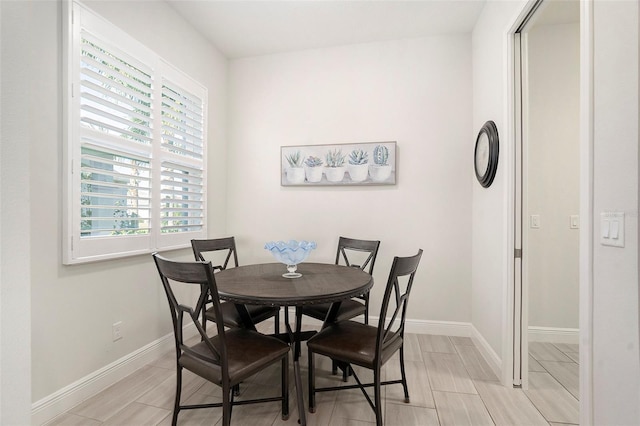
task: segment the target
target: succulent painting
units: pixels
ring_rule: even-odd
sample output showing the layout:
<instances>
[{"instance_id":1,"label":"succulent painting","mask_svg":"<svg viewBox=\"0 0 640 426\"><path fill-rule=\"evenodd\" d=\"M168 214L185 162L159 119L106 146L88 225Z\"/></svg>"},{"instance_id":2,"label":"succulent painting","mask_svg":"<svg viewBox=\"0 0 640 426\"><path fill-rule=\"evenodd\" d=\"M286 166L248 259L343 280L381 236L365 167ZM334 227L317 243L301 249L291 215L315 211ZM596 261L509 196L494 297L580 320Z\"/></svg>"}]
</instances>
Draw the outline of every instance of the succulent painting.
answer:
<instances>
[{"instance_id":1,"label":"succulent painting","mask_svg":"<svg viewBox=\"0 0 640 426\"><path fill-rule=\"evenodd\" d=\"M285 157L289 164L291 168L301 168L303 165L303 158L299 150L294 153L285 156Z\"/></svg>"},{"instance_id":2,"label":"succulent painting","mask_svg":"<svg viewBox=\"0 0 640 426\"><path fill-rule=\"evenodd\" d=\"M319 157L311 156L310 156L305 160L305 164L309 167L317 167L322 166L323 162Z\"/></svg>"},{"instance_id":3,"label":"succulent painting","mask_svg":"<svg viewBox=\"0 0 640 426\"><path fill-rule=\"evenodd\" d=\"M363 165L368 163L368 153L363 150L359 149L361 150L354 150L350 153L349 158L349 164L356 165Z\"/></svg>"},{"instance_id":4,"label":"succulent painting","mask_svg":"<svg viewBox=\"0 0 640 426\"><path fill-rule=\"evenodd\" d=\"M345 155L343 155L341 150L336 149L332 151L329 151L326 155L326 163L327 167L337 168L338 167L342 167L344 163L345 159Z\"/></svg>"},{"instance_id":5,"label":"succulent painting","mask_svg":"<svg viewBox=\"0 0 640 426\"><path fill-rule=\"evenodd\" d=\"M387 165L388 164L388 160L389 154L388 148L382 145L377 145L374 149L373 153L374 163L381 166L383 165Z\"/></svg>"}]
</instances>

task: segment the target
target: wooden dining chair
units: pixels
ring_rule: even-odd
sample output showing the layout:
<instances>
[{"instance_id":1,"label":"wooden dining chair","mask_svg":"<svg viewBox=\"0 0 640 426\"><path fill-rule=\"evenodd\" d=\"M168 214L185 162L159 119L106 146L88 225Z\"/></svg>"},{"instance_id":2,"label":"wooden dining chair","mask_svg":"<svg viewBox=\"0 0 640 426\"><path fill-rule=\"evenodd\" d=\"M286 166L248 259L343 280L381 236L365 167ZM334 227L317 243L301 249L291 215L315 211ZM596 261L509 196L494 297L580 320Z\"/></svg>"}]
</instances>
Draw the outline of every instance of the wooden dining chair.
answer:
<instances>
[{"instance_id":1,"label":"wooden dining chair","mask_svg":"<svg viewBox=\"0 0 640 426\"><path fill-rule=\"evenodd\" d=\"M352 267L357 267L367 272L372 276L380 244L380 241L374 240L363 240L341 237L339 239L335 262L336 266L342 264ZM368 325L369 305L369 292L355 298L343 301L340 306L336 316L336 321L351 319L364 314L364 322ZM331 306L330 302L322 304L315 304L304 306L302 311L304 315L323 321L324 321Z\"/></svg>"},{"instance_id":2,"label":"wooden dining chair","mask_svg":"<svg viewBox=\"0 0 640 426\"><path fill-rule=\"evenodd\" d=\"M395 257L390 272L386 286L377 327L353 321L341 321L327 326L307 341L308 353L309 412L315 412L315 393L359 388L362 392L375 413L377 426L382 426L381 385L402 384L405 396L405 402L409 403L409 397L404 362L404 335L406 311L413 280L423 252L421 248L416 255L408 257ZM314 354L324 355L343 364L353 374L356 384L331 387L315 388ZM381 368L399 350L401 379L381 381ZM351 366L356 365L373 371L374 378L372 383L363 383ZM374 396L373 401L365 389L367 387L374 387Z\"/></svg>"},{"instance_id":3,"label":"wooden dining chair","mask_svg":"<svg viewBox=\"0 0 640 426\"><path fill-rule=\"evenodd\" d=\"M243 328L226 329L223 323L217 322L217 336L208 337L200 314L207 298L211 298L213 311L220 317L222 310L215 279L214 270L210 262L177 262L166 259L154 252L153 257L166 293L170 309L175 340L177 373L176 388L172 425L176 425L180 410L213 407L223 407L222 425L230 426L233 405L281 401L283 421L289 418L288 382L289 368L289 345L276 338ZM233 388L241 382L277 362L281 362L281 396L275 397L234 401ZM186 369L222 388L222 403L190 405L180 405L183 369ZM199 296L195 304L177 298L174 289L179 286L190 286L199 285ZM183 328L192 322L202 339L191 345L186 344L183 337ZM185 295L184 288L180 291L176 294ZM201 291L204 286L208 291Z\"/></svg>"},{"instance_id":4,"label":"wooden dining chair","mask_svg":"<svg viewBox=\"0 0 640 426\"><path fill-rule=\"evenodd\" d=\"M234 237L228 237L224 238L199 240L191 240L192 248L196 261L206 261L208 256L215 257L216 254L219 265L213 266L214 270L223 270L227 268L231 259L233 258L233 266L238 267L238 257ZM268 319L274 317L274 322L275 334L279 334L280 313L280 308L278 307L251 305L247 305L246 308L254 324L259 323ZM239 313L233 303L221 302L221 311L224 324L228 327L239 327L243 324ZM208 300L203 309L203 315L205 319L213 322L217 322L217 317L212 307L206 307L211 304L211 300Z\"/></svg>"}]
</instances>

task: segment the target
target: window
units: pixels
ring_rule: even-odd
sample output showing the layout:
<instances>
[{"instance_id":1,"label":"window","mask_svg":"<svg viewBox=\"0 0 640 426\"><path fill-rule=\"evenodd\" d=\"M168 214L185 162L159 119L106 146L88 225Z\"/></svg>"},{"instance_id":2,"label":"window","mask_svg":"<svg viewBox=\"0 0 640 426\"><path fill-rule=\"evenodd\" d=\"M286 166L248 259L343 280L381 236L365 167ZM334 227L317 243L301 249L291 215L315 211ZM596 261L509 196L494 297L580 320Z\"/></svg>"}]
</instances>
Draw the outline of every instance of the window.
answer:
<instances>
[{"instance_id":1,"label":"window","mask_svg":"<svg viewBox=\"0 0 640 426\"><path fill-rule=\"evenodd\" d=\"M70 15L67 71L68 87L66 111L65 186L66 197L64 262L68 264L146 253L157 250L187 247L192 238L206 238L206 175L204 165L206 154L206 89L117 28L75 1Z\"/></svg>"}]
</instances>

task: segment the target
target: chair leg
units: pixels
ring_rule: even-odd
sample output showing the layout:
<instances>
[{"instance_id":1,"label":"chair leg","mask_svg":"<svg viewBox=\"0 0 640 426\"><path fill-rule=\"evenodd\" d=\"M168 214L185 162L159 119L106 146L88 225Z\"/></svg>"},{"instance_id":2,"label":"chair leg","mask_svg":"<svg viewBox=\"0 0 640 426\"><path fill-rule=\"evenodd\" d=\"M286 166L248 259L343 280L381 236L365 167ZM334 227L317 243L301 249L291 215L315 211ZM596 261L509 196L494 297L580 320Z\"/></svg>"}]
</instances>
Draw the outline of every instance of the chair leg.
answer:
<instances>
[{"instance_id":1,"label":"chair leg","mask_svg":"<svg viewBox=\"0 0 640 426\"><path fill-rule=\"evenodd\" d=\"M282 402L282 420L287 421L289 418L289 362L289 356L288 354L282 358L282 364L281 381Z\"/></svg>"},{"instance_id":2,"label":"chair leg","mask_svg":"<svg viewBox=\"0 0 640 426\"><path fill-rule=\"evenodd\" d=\"M226 384L223 388L223 411L222 426L230 426L231 412L231 395L232 390Z\"/></svg>"},{"instance_id":3,"label":"chair leg","mask_svg":"<svg viewBox=\"0 0 640 426\"><path fill-rule=\"evenodd\" d=\"M333 375L337 375L338 367L337 368L337 363L336 361L332 359L332 373Z\"/></svg>"},{"instance_id":4,"label":"chair leg","mask_svg":"<svg viewBox=\"0 0 640 426\"><path fill-rule=\"evenodd\" d=\"M407 381L406 377L404 359L404 348L405 347L401 346L399 359L400 359L400 368L401 372L403 389L404 389L405 398L404 402L409 404L410 400L410 397L409 397Z\"/></svg>"},{"instance_id":5,"label":"chair leg","mask_svg":"<svg viewBox=\"0 0 640 426\"><path fill-rule=\"evenodd\" d=\"M180 410L181 387L182 385L182 367L178 365L177 368L176 385L176 389L174 407L172 421L172 426L176 426L178 414Z\"/></svg>"},{"instance_id":6,"label":"chair leg","mask_svg":"<svg viewBox=\"0 0 640 426\"><path fill-rule=\"evenodd\" d=\"M374 370L374 396L375 406L376 426L382 426L383 424L382 408L381 399L381 380L380 376L381 372L379 367Z\"/></svg>"},{"instance_id":7,"label":"chair leg","mask_svg":"<svg viewBox=\"0 0 640 426\"><path fill-rule=\"evenodd\" d=\"M274 318L275 325L274 323L274 325L275 331L274 329L275 334L279 334L280 326L280 315L279 311L277 312Z\"/></svg>"},{"instance_id":8,"label":"chair leg","mask_svg":"<svg viewBox=\"0 0 640 426\"><path fill-rule=\"evenodd\" d=\"M369 323L369 295L368 292L365 296L365 307L364 322L367 326Z\"/></svg>"},{"instance_id":9,"label":"chair leg","mask_svg":"<svg viewBox=\"0 0 640 426\"><path fill-rule=\"evenodd\" d=\"M351 368L350 364L347 364L345 368L343 370L343 382L347 382L348 380L348 376L352 375L351 374Z\"/></svg>"},{"instance_id":10,"label":"chair leg","mask_svg":"<svg viewBox=\"0 0 640 426\"><path fill-rule=\"evenodd\" d=\"M316 409L315 404L315 374L314 355L312 351L308 349L308 383L309 413L315 413Z\"/></svg>"}]
</instances>

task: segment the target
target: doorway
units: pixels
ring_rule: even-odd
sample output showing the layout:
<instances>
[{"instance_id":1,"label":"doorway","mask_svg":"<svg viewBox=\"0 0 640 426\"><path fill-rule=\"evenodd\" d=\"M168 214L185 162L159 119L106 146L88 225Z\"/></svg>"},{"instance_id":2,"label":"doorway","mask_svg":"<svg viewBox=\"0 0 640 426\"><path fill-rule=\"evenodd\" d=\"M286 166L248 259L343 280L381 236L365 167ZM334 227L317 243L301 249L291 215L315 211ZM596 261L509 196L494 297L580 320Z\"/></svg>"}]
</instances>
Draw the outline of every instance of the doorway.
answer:
<instances>
[{"instance_id":1,"label":"doorway","mask_svg":"<svg viewBox=\"0 0 640 426\"><path fill-rule=\"evenodd\" d=\"M514 365L514 385L520 385L526 390L537 382L550 378L571 404L578 405L579 391L578 344L579 308L580 146L580 7L578 1L561 2L550 0L536 2L515 34L516 152L515 236L514 279L515 284ZM576 419L565 419L571 423Z\"/></svg>"}]
</instances>

